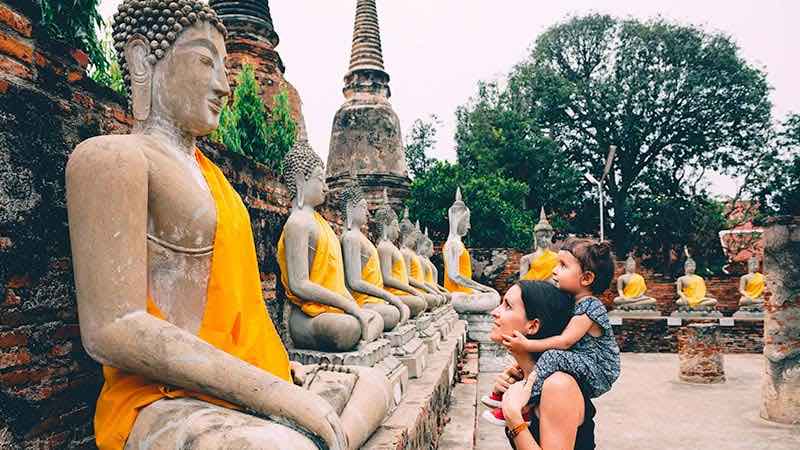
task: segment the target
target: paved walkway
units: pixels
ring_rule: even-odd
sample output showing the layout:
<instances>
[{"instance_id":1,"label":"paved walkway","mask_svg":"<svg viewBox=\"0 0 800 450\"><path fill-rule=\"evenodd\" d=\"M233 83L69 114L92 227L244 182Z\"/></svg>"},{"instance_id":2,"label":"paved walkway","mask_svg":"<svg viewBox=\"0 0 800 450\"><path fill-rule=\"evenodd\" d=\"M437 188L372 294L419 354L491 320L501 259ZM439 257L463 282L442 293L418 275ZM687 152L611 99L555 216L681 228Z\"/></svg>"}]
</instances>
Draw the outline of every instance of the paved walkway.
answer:
<instances>
[{"instance_id":1,"label":"paved walkway","mask_svg":"<svg viewBox=\"0 0 800 450\"><path fill-rule=\"evenodd\" d=\"M725 355L727 382L719 385L690 385L677 381L678 360L675 354L641 354L625 353L622 358L622 375L611 391L597 400L597 448L603 450L681 449L706 450L800 450L800 425L794 427L774 425L759 418L762 355ZM440 449L506 450L510 448L501 429L478 418L485 408L476 399L491 388L495 374L479 373L477 384L458 385L451 415L452 422L446 426ZM446 440L454 435L458 436L457 442ZM468 432L469 425L475 423L474 431ZM469 437L474 444L470 448Z\"/></svg>"}]
</instances>

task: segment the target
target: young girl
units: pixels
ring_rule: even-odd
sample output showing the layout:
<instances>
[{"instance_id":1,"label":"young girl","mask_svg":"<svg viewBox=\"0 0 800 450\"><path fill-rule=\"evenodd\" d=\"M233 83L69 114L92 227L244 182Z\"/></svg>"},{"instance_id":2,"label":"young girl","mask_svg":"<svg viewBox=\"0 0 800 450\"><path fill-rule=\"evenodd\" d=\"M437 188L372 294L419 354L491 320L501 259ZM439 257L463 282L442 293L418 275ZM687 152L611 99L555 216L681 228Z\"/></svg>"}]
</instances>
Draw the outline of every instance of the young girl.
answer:
<instances>
[{"instance_id":1,"label":"young girl","mask_svg":"<svg viewBox=\"0 0 800 450\"><path fill-rule=\"evenodd\" d=\"M503 335L503 344L512 352L526 351L532 353L542 353L536 364L536 372L529 376L536 376L531 397L531 404L539 404L544 379L556 372L565 372L575 377L584 394L591 398L597 397L608 391L620 374L619 350L604 305L596 296L609 287L614 271L614 266L610 245L606 242L597 243L588 239L570 238L563 244L559 253L559 263L554 272L553 280L560 290L575 296L574 315L561 335L543 339L529 339L517 330L513 336Z\"/></svg>"}]
</instances>

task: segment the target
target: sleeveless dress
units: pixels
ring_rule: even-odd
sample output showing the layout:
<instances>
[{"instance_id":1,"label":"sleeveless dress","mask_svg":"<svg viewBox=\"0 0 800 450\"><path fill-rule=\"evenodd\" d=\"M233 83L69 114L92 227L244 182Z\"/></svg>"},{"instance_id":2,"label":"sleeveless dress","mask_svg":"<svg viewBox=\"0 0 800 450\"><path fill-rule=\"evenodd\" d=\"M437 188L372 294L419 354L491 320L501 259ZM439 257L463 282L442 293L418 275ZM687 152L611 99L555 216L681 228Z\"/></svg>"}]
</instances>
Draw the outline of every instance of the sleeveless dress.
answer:
<instances>
[{"instance_id":1,"label":"sleeveless dress","mask_svg":"<svg viewBox=\"0 0 800 450\"><path fill-rule=\"evenodd\" d=\"M531 403L538 404L540 399L543 385L546 378L556 372L566 372L575 378L585 395L591 398L596 398L608 391L619 376L620 372L620 352L613 333L606 309L599 299L589 296L574 304L574 316L586 315L602 329L602 335L598 337L593 336L588 332L568 350L548 350L542 353L536 364L537 373L531 396Z\"/></svg>"}]
</instances>

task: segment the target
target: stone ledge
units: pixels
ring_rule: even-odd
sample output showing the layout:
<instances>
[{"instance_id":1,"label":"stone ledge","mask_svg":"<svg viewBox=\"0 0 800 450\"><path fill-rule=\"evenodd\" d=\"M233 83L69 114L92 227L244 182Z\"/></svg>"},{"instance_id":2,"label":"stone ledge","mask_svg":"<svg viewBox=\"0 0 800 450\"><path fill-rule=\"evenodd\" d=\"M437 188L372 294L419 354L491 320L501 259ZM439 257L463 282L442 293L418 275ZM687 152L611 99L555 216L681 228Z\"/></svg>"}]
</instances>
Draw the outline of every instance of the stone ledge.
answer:
<instances>
[{"instance_id":1,"label":"stone ledge","mask_svg":"<svg viewBox=\"0 0 800 450\"><path fill-rule=\"evenodd\" d=\"M436 353L429 355L429 364L421 378L410 381L408 390L403 400L394 411L384 422L362 448L375 450L402 449L427 449L436 448L443 429L457 371L458 352L466 332L466 324L459 320Z\"/></svg>"}]
</instances>

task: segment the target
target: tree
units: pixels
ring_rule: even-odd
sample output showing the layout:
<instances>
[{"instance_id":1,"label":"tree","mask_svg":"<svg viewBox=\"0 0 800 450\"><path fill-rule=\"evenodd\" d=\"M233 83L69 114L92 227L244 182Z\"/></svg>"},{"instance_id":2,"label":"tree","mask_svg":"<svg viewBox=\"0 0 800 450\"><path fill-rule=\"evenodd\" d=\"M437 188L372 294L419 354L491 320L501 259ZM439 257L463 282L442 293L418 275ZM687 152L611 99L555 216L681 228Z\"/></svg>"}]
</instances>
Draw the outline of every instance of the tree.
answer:
<instances>
[{"instance_id":1,"label":"tree","mask_svg":"<svg viewBox=\"0 0 800 450\"><path fill-rule=\"evenodd\" d=\"M562 219L581 209L580 205L587 199L581 188L581 177L574 164L569 161L565 152L559 148L528 113L529 108L516 96L516 92L502 89L495 83L479 83L477 95L456 110L457 124L456 137L458 162L473 174L494 173L526 184L529 188L524 199L524 207L537 218L539 209L543 207L549 212L558 212L554 219L556 227L564 231L568 224ZM586 224L578 224L573 215L573 223L569 230L575 232L585 231Z\"/></svg>"},{"instance_id":2,"label":"tree","mask_svg":"<svg viewBox=\"0 0 800 450\"><path fill-rule=\"evenodd\" d=\"M291 115L291 108L289 102L288 91L282 90L273 97L273 106L270 112L266 125L265 136L266 134L267 146L264 152L257 160L267 163L274 169L278 170L281 162L286 154L292 149L297 137L297 125Z\"/></svg>"},{"instance_id":3,"label":"tree","mask_svg":"<svg viewBox=\"0 0 800 450\"><path fill-rule=\"evenodd\" d=\"M41 9L41 20L43 27L51 38L61 41L70 46L85 51L89 57L94 69L102 73L107 72L110 62L105 53L97 34L98 30L102 30L105 25L98 9L101 0L42 0L40 5Z\"/></svg>"},{"instance_id":4,"label":"tree","mask_svg":"<svg viewBox=\"0 0 800 450\"><path fill-rule=\"evenodd\" d=\"M90 66L88 71L90 78L100 84L104 85L122 95L125 95L126 89L121 69L117 60L112 34L112 29L106 26L99 44L100 48L104 56L105 64L98 65L94 63Z\"/></svg>"},{"instance_id":5,"label":"tree","mask_svg":"<svg viewBox=\"0 0 800 450\"><path fill-rule=\"evenodd\" d=\"M427 156L427 151L431 149L436 143L437 128L440 124L438 117L432 114L428 120L417 119L413 122L412 127L406 137L405 154L409 175L413 177L424 173L432 167L435 160Z\"/></svg>"},{"instance_id":6,"label":"tree","mask_svg":"<svg viewBox=\"0 0 800 450\"><path fill-rule=\"evenodd\" d=\"M471 230L466 238L466 244L471 247L513 247L525 249L530 248L534 217L524 209L523 200L527 194L528 188L524 183L509 178L501 174L492 173L476 174L465 171L463 165L440 161L434 161L430 169L418 175L412 182L411 193L406 203L413 218L419 220L429 227L434 237L440 240L446 239L449 229L447 211L454 201L456 189L461 188L464 200L471 211Z\"/></svg>"},{"instance_id":7,"label":"tree","mask_svg":"<svg viewBox=\"0 0 800 450\"><path fill-rule=\"evenodd\" d=\"M550 28L537 39L530 57L515 67L509 79L509 88L525 107L525 114L534 118L541 128L547 130L576 166L595 175L601 173L609 146L616 145L618 150L604 187L612 205L610 234L620 255L627 251L633 225L632 200L640 192L655 191L660 179L685 177L680 184L687 189L703 178L709 169L731 174L746 167L764 146L770 129L771 107L764 73L743 60L735 43L722 33L709 34L698 28L670 23L662 19L648 21L620 20L604 15L590 15L571 19Z\"/></svg>"},{"instance_id":8,"label":"tree","mask_svg":"<svg viewBox=\"0 0 800 450\"><path fill-rule=\"evenodd\" d=\"M763 216L786 215L800 215L800 113L789 116L783 124L782 129L778 134L774 148L769 159L763 160L757 178L763 182L753 187L756 191L754 197Z\"/></svg>"}]
</instances>

